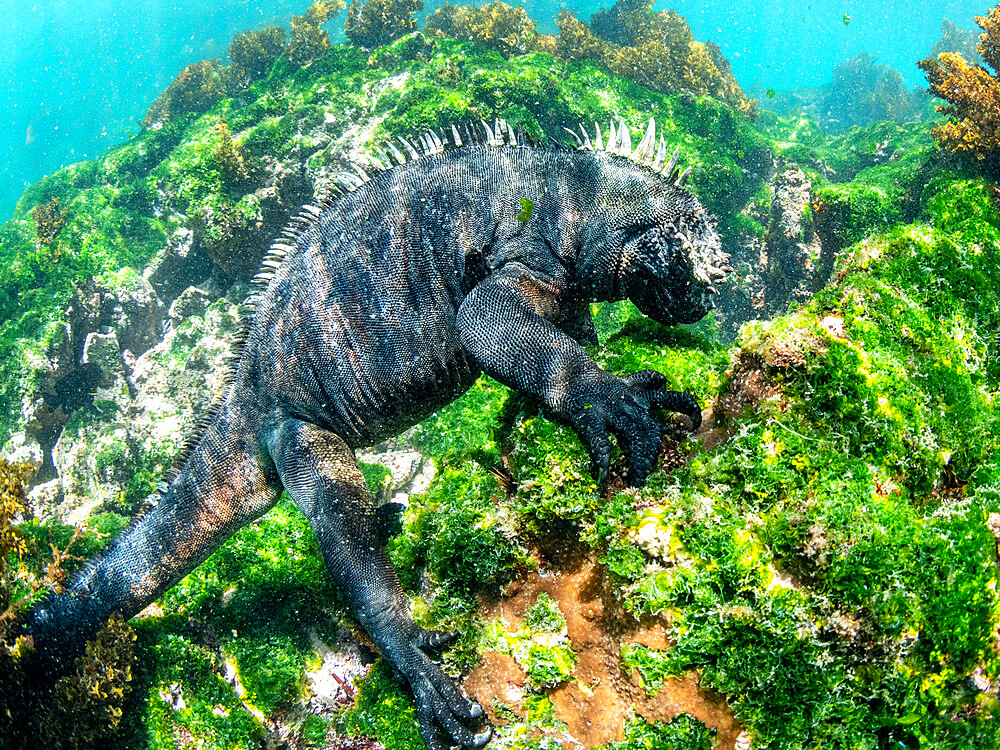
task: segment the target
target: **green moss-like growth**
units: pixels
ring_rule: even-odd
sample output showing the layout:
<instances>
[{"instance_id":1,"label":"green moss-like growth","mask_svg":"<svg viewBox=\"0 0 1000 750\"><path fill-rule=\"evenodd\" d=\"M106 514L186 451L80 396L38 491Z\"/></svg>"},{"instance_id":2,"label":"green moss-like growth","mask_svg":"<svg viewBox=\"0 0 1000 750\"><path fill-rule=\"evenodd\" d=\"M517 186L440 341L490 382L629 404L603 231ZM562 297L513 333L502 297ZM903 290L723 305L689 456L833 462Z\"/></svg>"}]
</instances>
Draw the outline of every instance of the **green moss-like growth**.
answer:
<instances>
[{"instance_id":1,"label":"green moss-like growth","mask_svg":"<svg viewBox=\"0 0 1000 750\"><path fill-rule=\"evenodd\" d=\"M473 462L456 460L453 464L440 467L437 478L429 491L413 500L407 510L403 534L392 542L393 558L401 570L406 584L415 585L414 575L421 566L439 581L445 581L457 594L494 590L528 562L526 553L516 540L508 517L497 509L496 496L503 492L495 478Z\"/></svg>"},{"instance_id":2,"label":"green moss-like growth","mask_svg":"<svg viewBox=\"0 0 1000 750\"><path fill-rule=\"evenodd\" d=\"M730 423L733 436L717 450L695 458L660 490L655 474L648 487L662 508L657 521L675 537L657 547L649 534L639 534L646 554L658 556L666 570L650 573L641 566L618 564L616 570L631 583L626 603L643 612L671 612L673 646L664 653L630 646L623 654L626 665L638 668L648 689L691 668L701 669L702 681L726 694L738 717L758 740L775 746L881 744L987 747L995 741L995 703L971 692L965 676L976 670L992 675L1000 668L990 635L1000 613L995 593L994 542L985 520L998 501L990 479L997 455L995 350L971 332L995 327L999 300L990 276L1000 244L996 215L982 183L949 181L947 194L936 189L926 203L932 225L904 228L858 246L839 270L837 284L798 312L765 325L744 327L730 390L744 387L747 366L756 367L778 389ZM638 518L623 528L611 526L613 539L641 526Z\"/></svg>"},{"instance_id":3,"label":"green moss-like growth","mask_svg":"<svg viewBox=\"0 0 1000 750\"><path fill-rule=\"evenodd\" d=\"M528 628L542 632L558 633L567 625L565 617L559 608L557 603L542 591L538 596L535 604L527 611L526 624Z\"/></svg>"},{"instance_id":4,"label":"green moss-like growth","mask_svg":"<svg viewBox=\"0 0 1000 750\"><path fill-rule=\"evenodd\" d=\"M463 396L440 410L417 426L413 440L417 447L429 455L441 456L449 453L459 455L471 453L496 454L497 448L495 441L497 425L510 393L507 388L487 377L483 377Z\"/></svg>"},{"instance_id":5,"label":"green moss-like growth","mask_svg":"<svg viewBox=\"0 0 1000 750\"><path fill-rule=\"evenodd\" d=\"M579 658L566 634L566 622L557 605L543 592L529 610L527 616L519 629L510 633L502 622L495 621L487 625L484 631L481 647L509 655L514 658L524 671L528 679L528 686L538 697L571 679Z\"/></svg>"},{"instance_id":6,"label":"green moss-like growth","mask_svg":"<svg viewBox=\"0 0 1000 750\"><path fill-rule=\"evenodd\" d=\"M634 718L625 723L625 740L607 745L607 750L710 750L713 746L715 732L705 727L701 722L687 714L681 714L667 722L649 723L641 719Z\"/></svg>"},{"instance_id":7,"label":"green moss-like growth","mask_svg":"<svg viewBox=\"0 0 1000 750\"><path fill-rule=\"evenodd\" d=\"M825 135L808 119L777 117L769 113L761 118L764 130L778 141L776 151L787 161L794 162L803 169L813 183L811 202L811 223L825 247L836 253L871 233L899 223L910 223L919 216L923 191L933 171L938 157L927 125L882 122L866 127L853 127L844 134L832 137Z\"/></svg>"},{"instance_id":8,"label":"green moss-like growth","mask_svg":"<svg viewBox=\"0 0 1000 750\"><path fill-rule=\"evenodd\" d=\"M373 737L385 747L395 750L425 750L426 746L421 738L412 701L400 688L384 660L380 660L361 686L355 707L337 717L334 723L337 734L350 737Z\"/></svg>"}]
</instances>

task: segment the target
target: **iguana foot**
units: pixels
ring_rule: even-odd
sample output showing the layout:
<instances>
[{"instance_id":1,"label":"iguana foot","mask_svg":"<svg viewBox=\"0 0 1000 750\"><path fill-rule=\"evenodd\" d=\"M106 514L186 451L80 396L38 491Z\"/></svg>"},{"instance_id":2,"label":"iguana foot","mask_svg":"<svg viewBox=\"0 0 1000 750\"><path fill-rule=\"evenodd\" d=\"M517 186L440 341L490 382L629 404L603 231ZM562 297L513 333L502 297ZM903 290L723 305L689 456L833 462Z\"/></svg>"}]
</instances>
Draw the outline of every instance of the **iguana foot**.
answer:
<instances>
[{"instance_id":1,"label":"iguana foot","mask_svg":"<svg viewBox=\"0 0 1000 750\"><path fill-rule=\"evenodd\" d=\"M567 398L564 413L589 450L600 484L606 479L610 467L611 445L607 434L614 434L627 445L629 468L627 480L630 485L642 485L655 466L663 434L663 427L652 414L659 409L679 412L691 418L695 430L700 426L701 418L700 409L692 394L664 389L668 379L656 370L642 370L623 378L607 375L579 386Z\"/></svg>"},{"instance_id":2,"label":"iguana foot","mask_svg":"<svg viewBox=\"0 0 1000 750\"><path fill-rule=\"evenodd\" d=\"M424 649L435 649L453 641L457 637L455 633L418 629L400 651L396 651L388 658L398 676L409 685L413 695L422 736L430 750L445 750L456 745L469 748L481 748L492 738L492 731L482 707L462 694L448 675L424 653Z\"/></svg>"}]
</instances>

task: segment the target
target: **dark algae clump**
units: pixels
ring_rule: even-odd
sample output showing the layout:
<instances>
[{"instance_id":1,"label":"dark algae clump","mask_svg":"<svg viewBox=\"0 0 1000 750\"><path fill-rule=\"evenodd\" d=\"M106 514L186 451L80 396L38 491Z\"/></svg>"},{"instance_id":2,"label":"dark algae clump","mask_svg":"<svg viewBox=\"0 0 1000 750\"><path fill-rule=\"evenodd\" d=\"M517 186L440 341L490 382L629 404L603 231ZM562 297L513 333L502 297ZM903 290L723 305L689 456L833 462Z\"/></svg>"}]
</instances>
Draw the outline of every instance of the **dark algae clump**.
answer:
<instances>
[{"instance_id":1,"label":"dark algae clump","mask_svg":"<svg viewBox=\"0 0 1000 750\"><path fill-rule=\"evenodd\" d=\"M386 544L420 626L459 633L440 660L483 705L495 727L494 747L536 750L573 740L614 750L741 748L1000 748L1000 414L1000 250L994 109L996 8L978 19L986 68L973 64L967 37L947 27L954 48L920 63L949 120L922 123L871 122L828 135L807 117L757 112L716 45L696 40L681 15L623 0L583 21L564 11L555 36L541 33L525 9L497 1L478 7L443 5L419 25L420 2L353 2L345 14L349 45L332 45L322 26L344 8L337 2L313 3L291 25L241 33L229 46L229 62L204 61L185 68L150 108L142 132L95 159L66 167L29 187L0 234L0 432L11 460L0 462L0 738L35 738L54 747L258 748L264 746L423 749L411 695L374 651L328 578L310 525L287 496L128 624L115 619L90 643L46 705L34 705L22 668L34 645L18 635L17 618L32 601L60 587L126 525L179 449L185 430L211 402L252 272L279 227L371 142L503 116L533 137L574 143L564 131L622 117L637 142L650 116L713 216L735 269L713 317L692 326L659 327L626 302L591 307L599 342L587 346L596 363L619 375L653 367L705 406L703 427L691 437L682 418L667 428L657 468L642 488L627 487L625 446L613 443L610 475L600 484L577 436L489 377L361 467L376 497L407 500ZM887 77L869 97L872 112L892 114L910 100L893 73L859 57L840 71L844 80ZM810 277L787 279L794 248L819 248ZM508 208L514 224L538 221L538 196L519 196ZM761 270L750 261L762 250L791 253ZM85 527L64 523L81 498L88 500Z\"/></svg>"}]
</instances>

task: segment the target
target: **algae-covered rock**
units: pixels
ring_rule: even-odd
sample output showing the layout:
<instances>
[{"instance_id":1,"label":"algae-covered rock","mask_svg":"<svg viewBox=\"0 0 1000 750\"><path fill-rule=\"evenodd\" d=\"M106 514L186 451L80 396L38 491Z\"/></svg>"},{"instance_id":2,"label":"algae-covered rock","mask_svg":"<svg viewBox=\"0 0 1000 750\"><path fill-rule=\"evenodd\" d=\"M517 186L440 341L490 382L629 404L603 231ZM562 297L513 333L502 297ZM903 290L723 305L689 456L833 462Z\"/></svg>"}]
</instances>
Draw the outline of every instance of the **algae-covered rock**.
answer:
<instances>
[{"instance_id":1,"label":"algae-covered rock","mask_svg":"<svg viewBox=\"0 0 1000 750\"><path fill-rule=\"evenodd\" d=\"M718 316L695 326L664 329L644 320L630 303L594 306L597 363L616 374L660 368L676 390L693 390L706 410L699 433L673 423L660 450L660 468L641 489L625 486L619 445L607 485L599 486L578 438L488 378L397 442L361 457L375 495L407 504L389 548L420 624L460 634L441 659L497 725L496 747L861 747L996 748L1000 675L997 528L1000 511L999 312L1000 225L993 187L941 164L926 126L883 123L827 137L807 119L763 116L757 128L708 74L732 73L712 47L695 42L678 16L652 14L641 1L595 17L592 30L566 16L551 51L502 3L466 15L467 34L504 51L445 38L444 11L426 36L418 31L370 53L324 45L317 31L306 68L270 57L275 41L247 39L238 99L213 90L214 67L176 96L212 95L91 163L67 168L29 189L13 219L1 228L0 384L9 450L35 468L35 520L16 526L40 556L51 537L65 551L73 532L52 519L83 520L95 510L136 511L219 388L248 274L279 227L370 141L497 115L522 123L530 134L564 140L563 127L621 116L633 127L651 118L691 171L692 187L717 217L735 269ZM286 498L256 524L244 528L135 621L137 661L117 733L105 746L253 748L274 745L421 749L411 699L362 640L328 579L308 523ZM683 40L685 75L724 100L651 90L627 70L667 56ZM38 244L32 211L56 199L67 220L47 245ZM122 676L83 668L83 688L118 695ZM600 67L610 44L633 50L617 57L618 77ZM69 569L100 546L92 540L68 552ZM494 38L509 20L517 32L504 47ZM117 721L116 704L94 714L107 725ZM673 32L643 52L651 29ZM12 575L22 595L27 566Z\"/></svg>"}]
</instances>

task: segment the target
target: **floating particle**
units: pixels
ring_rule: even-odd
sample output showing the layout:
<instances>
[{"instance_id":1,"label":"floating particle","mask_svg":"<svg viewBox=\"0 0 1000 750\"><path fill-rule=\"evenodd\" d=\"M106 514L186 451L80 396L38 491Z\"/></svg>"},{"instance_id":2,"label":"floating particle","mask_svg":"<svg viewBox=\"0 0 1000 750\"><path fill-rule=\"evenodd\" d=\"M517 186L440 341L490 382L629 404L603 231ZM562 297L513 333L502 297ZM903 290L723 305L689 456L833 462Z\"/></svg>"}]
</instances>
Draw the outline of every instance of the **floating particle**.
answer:
<instances>
[{"instance_id":1,"label":"floating particle","mask_svg":"<svg viewBox=\"0 0 1000 750\"><path fill-rule=\"evenodd\" d=\"M849 15L845 13L843 16L843 23L845 26L849 25L851 19L850 15Z\"/></svg>"},{"instance_id":2,"label":"floating particle","mask_svg":"<svg viewBox=\"0 0 1000 750\"><path fill-rule=\"evenodd\" d=\"M768 88L766 92L766 94L769 99L773 99L775 97L776 93L774 89L772 88Z\"/></svg>"}]
</instances>

